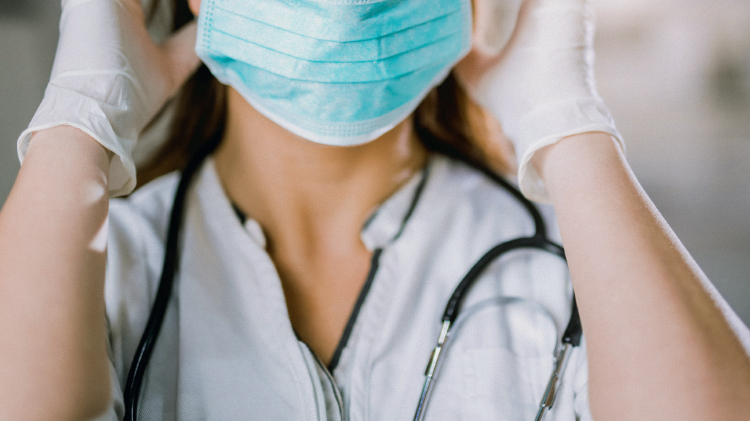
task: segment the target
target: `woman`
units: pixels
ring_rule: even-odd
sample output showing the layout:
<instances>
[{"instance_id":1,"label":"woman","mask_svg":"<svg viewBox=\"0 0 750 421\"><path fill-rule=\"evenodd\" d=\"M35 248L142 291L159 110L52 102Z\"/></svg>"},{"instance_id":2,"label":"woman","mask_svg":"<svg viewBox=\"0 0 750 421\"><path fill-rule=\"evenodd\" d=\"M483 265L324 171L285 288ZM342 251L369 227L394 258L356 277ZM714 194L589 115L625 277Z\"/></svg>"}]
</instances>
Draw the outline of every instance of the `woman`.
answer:
<instances>
[{"instance_id":1,"label":"woman","mask_svg":"<svg viewBox=\"0 0 750 421\"><path fill-rule=\"evenodd\" d=\"M189 7L200 19L197 51L212 73L227 85L225 97L203 67L187 86L175 125L168 155L151 165L152 174L184 165L173 144L191 144L212 155L198 168L186 199L175 287L141 392L140 419L409 419L419 397L425 361L439 331L442 306L461 277L484 251L502 240L534 233L532 223L514 198L471 167L428 150L448 151L473 165L501 167L497 145L470 131L457 82L501 122L519 157L519 183L527 196L554 204L587 339L569 361L550 419L740 420L750 413L749 335L680 244L636 182L625 161L618 136L592 87L589 18L585 1L524 1L510 41L496 26L481 20L482 10L500 10L512 2L476 3L474 49L467 55L471 30L468 1L367 3L269 2L194 0ZM141 6L133 0L64 1L60 44L46 98L19 144L25 162L0 218L0 397L1 419L59 419L122 418L123 388L159 282L169 213L179 176L173 173L149 184L125 200L109 201L107 192L127 195L136 183L131 151L140 132L197 66L195 25L187 25L160 48L147 36ZM485 275L463 307L467 315L453 337L426 415L433 419L521 419L533 417L552 362L551 355L571 311L569 283L561 266L553 257L526 254ZM388 25L432 13L436 24L418 47L396 36L393 46L403 53L437 45L425 58L433 69L400 90L391 85L368 91L359 77L368 69L324 71L319 63L345 63L344 44L402 33L419 25L387 31ZM283 69L286 58L250 63L259 56L244 53L262 41L297 54L297 61ZM402 65L375 58L385 82ZM312 95L310 85L298 85L302 73L322 90ZM363 94L353 107L341 93ZM440 18L456 15L458 23L439 25ZM247 35L251 20L266 29ZM313 36L329 30L334 40ZM378 95L401 93L400 100ZM456 76L441 81L452 67ZM362 44L350 54L369 51Z\"/></svg>"}]
</instances>

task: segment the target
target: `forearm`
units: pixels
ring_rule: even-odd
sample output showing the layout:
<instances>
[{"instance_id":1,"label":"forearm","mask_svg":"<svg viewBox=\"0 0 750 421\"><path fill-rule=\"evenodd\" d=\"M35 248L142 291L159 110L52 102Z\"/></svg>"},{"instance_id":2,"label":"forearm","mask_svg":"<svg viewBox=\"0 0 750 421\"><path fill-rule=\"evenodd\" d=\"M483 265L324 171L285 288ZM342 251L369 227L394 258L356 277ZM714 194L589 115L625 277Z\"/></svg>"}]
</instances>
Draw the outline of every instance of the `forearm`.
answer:
<instances>
[{"instance_id":1,"label":"forearm","mask_svg":"<svg viewBox=\"0 0 750 421\"><path fill-rule=\"evenodd\" d=\"M109 400L109 386L103 289L106 255L108 196L107 176L109 163L107 151L82 131L66 126L40 131L31 144L13 189L0 214L0 419L82 419L96 414Z\"/></svg>"},{"instance_id":2,"label":"forearm","mask_svg":"<svg viewBox=\"0 0 750 421\"><path fill-rule=\"evenodd\" d=\"M747 335L745 327L730 323L726 317L728 309L640 187L619 150L606 134L590 133L568 138L541 151L533 162L544 178L555 207L586 334L590 368L589 394L592 411L597 420L745 420L750 412L750 359L738 336Z\"/></svg>"}]
</instances>

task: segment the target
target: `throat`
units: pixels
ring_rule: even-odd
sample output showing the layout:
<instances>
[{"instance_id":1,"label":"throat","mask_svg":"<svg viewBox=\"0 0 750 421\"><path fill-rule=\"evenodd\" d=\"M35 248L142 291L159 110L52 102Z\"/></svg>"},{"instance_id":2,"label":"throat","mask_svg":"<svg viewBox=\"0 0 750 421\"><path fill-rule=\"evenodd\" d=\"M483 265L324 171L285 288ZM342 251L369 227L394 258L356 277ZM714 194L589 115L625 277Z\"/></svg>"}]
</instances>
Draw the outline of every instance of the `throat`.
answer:
<instances>
[{"instance_id":1,"label":"throat","mask_svg":"<svg viewBox=\"0 0 750 421\"><path fill-rule=\"evenodd\" d=\"M363 246L353 247L348 251L293 260L290 256L301 256L297 253L279 253L271 252L271 257L275 264L279 273L291 324L299 338L306 343L324 364L329 365L333 362L340 344L347 340L347 325L355 319L358 312L357 302L362 298L368 282L373 254Z\"/></svg>"}]
</instances>

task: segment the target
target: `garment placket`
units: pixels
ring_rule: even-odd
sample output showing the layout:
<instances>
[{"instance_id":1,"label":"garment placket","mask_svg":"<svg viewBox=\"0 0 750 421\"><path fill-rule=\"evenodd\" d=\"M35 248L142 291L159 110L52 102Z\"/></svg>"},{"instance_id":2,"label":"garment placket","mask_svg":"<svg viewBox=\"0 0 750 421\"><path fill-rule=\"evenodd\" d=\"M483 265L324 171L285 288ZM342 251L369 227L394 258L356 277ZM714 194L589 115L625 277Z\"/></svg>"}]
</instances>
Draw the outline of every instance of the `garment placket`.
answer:
<instances>
[{"instance_id":1,"label":"garment placket","mask_svg":"<svg viewBox=\"0 0 750 421\"><path fill-rule=\"evenodd\" d=\"M214 168L205 168L207 178L200 181L208 186L204 189L196 189L202 197L198 200L205 216L201 220L209 224L215 224L214 228L205 231L221 234L206 236L214 253L237 261L236 269L226 278L228 293L235 294L243 304L235 310L244 317L255 332L254 338L245 340L257 343L256 347L272 360L286 374L278 373L291 381L299 399L295 418L309 421L322 419L315 393L321 389L319 376L313 364L311 369L292 329L278 273L270 257L259 240L257 232L247 230L247 225L240 224L227 197L222 193ZM205 166L212 166L214 162L208 161ZM325 407L322 414L325 420Z\"/></svg>"}]
</instances>

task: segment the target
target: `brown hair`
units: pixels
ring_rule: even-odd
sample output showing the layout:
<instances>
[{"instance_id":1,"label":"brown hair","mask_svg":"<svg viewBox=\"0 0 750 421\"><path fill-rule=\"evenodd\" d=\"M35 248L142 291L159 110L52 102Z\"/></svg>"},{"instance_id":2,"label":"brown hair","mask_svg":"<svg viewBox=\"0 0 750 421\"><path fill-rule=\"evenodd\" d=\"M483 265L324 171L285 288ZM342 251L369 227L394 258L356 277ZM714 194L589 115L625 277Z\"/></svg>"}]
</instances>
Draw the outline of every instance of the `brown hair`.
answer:
<instances>
[{"instance_id":1,"label":"brown hair","mask_svg":"<svg viewBox=\"0 0 750 421\"><path fill-rule=\"evenodd\" d=\"M509 174L513 169L512 150L503 137L498 123L479 106L471 100L452 74L443 83L432 90L416 110L414 116L415 129L427 149L461 158L503 174ZM165 144L150 161L138 169L138 184L142 185L159 176L175 170L183 169L191 155L210 140L223 137L226 115L226 87L216 80L204 64L186 83L177 97L176 112ZM174 0L174 30L178 29L193 19L186 0Z\"/></svg>"}]
</instances>

